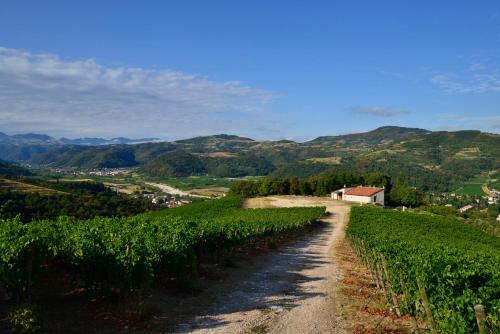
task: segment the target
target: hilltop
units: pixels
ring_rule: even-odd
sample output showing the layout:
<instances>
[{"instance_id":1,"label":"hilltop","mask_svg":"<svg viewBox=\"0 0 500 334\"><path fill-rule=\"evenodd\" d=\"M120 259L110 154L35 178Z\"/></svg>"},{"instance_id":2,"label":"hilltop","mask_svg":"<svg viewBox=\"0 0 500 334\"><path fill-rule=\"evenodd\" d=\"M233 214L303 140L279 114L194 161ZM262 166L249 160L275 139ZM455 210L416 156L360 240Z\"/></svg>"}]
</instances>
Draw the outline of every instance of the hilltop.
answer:
<instances>
[{"instance_id":1,"label":"hilltop","mask_svg":"<svg viewBox=\"0 0 500 334\"><path fill-rule=\"evenodd\" d=\"M378 171L394 176L403 175L407 182L424 190L428 189L445 190L452 180L466 179L483 172L500 168L500 135L476 131L435 132L424 129L386 126L368 132L331 136L324 136L302 143L287 140L275 141L258 141L248 138L225 134L206 136L168 142L86 146L59 142L43 145L35 143L0 144L0 152L5 159L57 167L100 168L127 167L137 166L146 174L157 176L183 176L209 174L214 176L237 177L252 175L297 176L305 177L329 170L352 170L357 172Z\"/></svg>"},{"instance_id":2,"label":"hilltop","mask_svg":"<svg viewBox=\"0 0 500 334\"><path fill-rule=\"evenodd\" d=\"M422 135L431 133L432 132L424 129L393 126L383 126L371 131L366 132L334 136L322 136L305 143L311 145L328 145L350 147L357 144L371 146L376 145L393 143L415 135Z\"/></svg>"}]
</instances>

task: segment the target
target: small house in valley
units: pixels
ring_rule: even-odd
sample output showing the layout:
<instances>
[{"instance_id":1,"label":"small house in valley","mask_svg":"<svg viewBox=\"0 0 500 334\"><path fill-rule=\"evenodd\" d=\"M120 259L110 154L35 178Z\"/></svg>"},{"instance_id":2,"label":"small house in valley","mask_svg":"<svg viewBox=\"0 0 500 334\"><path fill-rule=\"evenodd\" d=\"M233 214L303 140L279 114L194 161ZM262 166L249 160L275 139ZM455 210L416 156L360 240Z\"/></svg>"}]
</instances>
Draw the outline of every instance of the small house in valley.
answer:
<instances>
[{"instance_id":1,"label":"small house in valley","mask_svg":"<svg viewBox=\"0 0 500 334\"><path fill-rule=\"evenodd\" d=\"M347 188L345 187L332 192L331 195L332 199L337 200L349 201L354 202L370 204L377 204L384 205L385 197L385 189L377 187L371 187L357 186L359 187Z\"/></svg>"}]
</instances>

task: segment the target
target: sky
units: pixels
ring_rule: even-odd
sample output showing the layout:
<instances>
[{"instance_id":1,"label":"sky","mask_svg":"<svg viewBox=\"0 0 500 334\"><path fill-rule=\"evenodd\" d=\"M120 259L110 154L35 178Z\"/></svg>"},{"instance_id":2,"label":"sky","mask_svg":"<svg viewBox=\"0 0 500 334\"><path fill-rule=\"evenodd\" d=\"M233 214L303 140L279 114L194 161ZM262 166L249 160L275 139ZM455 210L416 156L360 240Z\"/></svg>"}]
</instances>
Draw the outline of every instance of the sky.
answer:
<instances>
[{"instance_id":1,"label":"sky","mask_svg":"<svg viewBox=\"0 0 500 334\"><path fill-rule=\"evenodd\" d=\"M234 134L259 139L289 139L302 141L321 136L367 131L383 125L393 125L450 131L472 129L500 133L500 1L490 1L367 1L216 1L50 1L2 0L0 4L0 131L10 134L31 132L48 134L57 137L156 137L167 140L222 133Z\"/></svg>"}]
</instances>

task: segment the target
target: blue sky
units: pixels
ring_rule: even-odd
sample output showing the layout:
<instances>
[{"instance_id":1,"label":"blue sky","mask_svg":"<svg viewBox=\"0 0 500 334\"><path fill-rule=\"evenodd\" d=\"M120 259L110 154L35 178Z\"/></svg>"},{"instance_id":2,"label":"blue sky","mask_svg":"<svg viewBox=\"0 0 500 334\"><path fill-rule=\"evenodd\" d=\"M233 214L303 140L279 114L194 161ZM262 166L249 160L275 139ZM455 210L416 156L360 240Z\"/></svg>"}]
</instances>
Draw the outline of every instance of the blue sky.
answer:
<instances>
[{"instance_id":1,"label":"blue sky","mask_svg":"<svg viewBox=\"0 0 500 334\"><path fill-rule=\"evenodd\" d=\"M364 131L383 125L397 125L438 130L476 129L498 133L500 129L500 3L496 1L248 1L6 1L0 3L0 130L7 133L38 132L67 137L102 136L156 137L171 139L218 133L231 133L261 139L289 139L304 140L319 136Z\"/></svg>"}]
</instances>

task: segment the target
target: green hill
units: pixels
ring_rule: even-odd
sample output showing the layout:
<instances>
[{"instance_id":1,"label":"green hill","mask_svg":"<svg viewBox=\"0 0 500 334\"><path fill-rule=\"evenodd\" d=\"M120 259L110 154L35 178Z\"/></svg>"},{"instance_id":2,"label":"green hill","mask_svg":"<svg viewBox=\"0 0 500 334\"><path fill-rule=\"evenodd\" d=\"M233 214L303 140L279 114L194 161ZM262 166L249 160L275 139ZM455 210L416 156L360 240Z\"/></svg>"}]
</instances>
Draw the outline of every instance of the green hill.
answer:
<instances>
[{"instance_id":1,"label":"green hill","mask_svg":"<svg viewBox=\"0 0 500 334\"><path fill-rule=\"evenodd\" d=\"M324 136L302 143L287 140L277 141L255 141L251 139L232 135L219 135L199 137L179 141L125 145L92 146L60 145L47 146L35 151L31 146L25 149L27 153L24 160L36 164L63 167L78 167L82 168L139 166L144 173L156 176L181 176L206 174L223 177L237 177L251 175L299 176L304 177L326 171L348 170L361 173L379 171L392 176L403 175L407 183L423 190L447 190L451 183L458 180L465 180L486 171L500 169L500 135L477 131L433 132L423 129L386 126L368 132L334 136Z\"/></svg>"},{"instance_id":2,"label":"green hill","mask_svg":"<svg viewBox=\"0 0 500 334\"><path fill-rule=\"evenodd\" d=\"M325 136L319 137L311 141L304 143L307 145L326 145L347 147L351 147L358 145L369 147L377 145L398 142L412 136L429 134L431 132L425 129L400 127L394 126L384 126L368 132L334 136Z\"/></svg>"},{"instance_id":3,"label":"green hill","mask_svg":"<svg viewBox=\"0 0 500 334\"><path fill-rule=\"evenodd\" d=\"M19 166L8 163L4 161L0 160L0 176L25 176L30 175L30 172L26 169Z\"/></svg>"}]
</instances>

